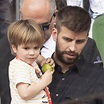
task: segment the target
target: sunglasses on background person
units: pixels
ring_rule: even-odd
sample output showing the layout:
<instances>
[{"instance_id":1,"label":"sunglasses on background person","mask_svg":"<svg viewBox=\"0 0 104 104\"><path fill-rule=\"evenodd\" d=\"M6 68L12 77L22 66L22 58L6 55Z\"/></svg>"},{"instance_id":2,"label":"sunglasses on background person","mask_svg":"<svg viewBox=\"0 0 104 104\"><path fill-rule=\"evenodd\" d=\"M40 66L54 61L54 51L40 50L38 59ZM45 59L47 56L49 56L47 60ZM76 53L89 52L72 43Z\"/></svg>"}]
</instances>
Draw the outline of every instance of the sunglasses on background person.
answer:
<instances>
[{"instance_id":1,"label":"sunglasses on background person","mask_svg":"<svg viewBox=\"0 0 104 104\"><path fill-rule=\"evenodd\" d=\"M55 13L54 12L49 22L40 24L40 26L41 26L43 31L47 31L48 30L51 23L53 17L55 17Z\"/></svg>"}]
</instances>

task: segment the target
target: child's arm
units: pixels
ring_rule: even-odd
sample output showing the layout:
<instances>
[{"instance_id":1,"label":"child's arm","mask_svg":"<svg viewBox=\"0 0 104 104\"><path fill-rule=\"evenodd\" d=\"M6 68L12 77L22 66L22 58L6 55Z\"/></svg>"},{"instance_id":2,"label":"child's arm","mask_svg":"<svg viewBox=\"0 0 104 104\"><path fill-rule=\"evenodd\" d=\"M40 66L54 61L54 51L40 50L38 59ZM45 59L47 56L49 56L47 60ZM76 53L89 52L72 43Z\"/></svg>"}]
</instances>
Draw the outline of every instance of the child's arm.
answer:
<instances>
[{"instance_id":1,"label":"child's arm","mask_svg":"<svg viewBox=\"0 0 104 104\"><path fill-rule=\"evenodd\" d=\"M52 77L53 71L48 70L48 71L45 72L42 76L39 82L35 83L37 82L32 83L31 85L27 83L21 83L17 84L17 87L16 85L19 94L22 99L27 100L31 99L35 97L37 95L47 86L51 83L52 79ZM42 65L45 63L50 63L50 65L54 68L55 65L53 59L49 58L45 59L44 59L41 64Z\"/></svg>"},{"instance_id":2,"label":"child's arm","mask_svg":"<svg viewBox=\"0 0 104 104\"><path fill-rule=\"evenodd\" d=\"M35 83L33 83L30 85L31 84L21 83L17 84L17 87L16 85L19 94L21 98L25 100L29 100L33 98L41 92L44 88L50 84L52 80L52 76L53 72L49 70L45 72L39 82Z\"/></svg>"}]
</instances>

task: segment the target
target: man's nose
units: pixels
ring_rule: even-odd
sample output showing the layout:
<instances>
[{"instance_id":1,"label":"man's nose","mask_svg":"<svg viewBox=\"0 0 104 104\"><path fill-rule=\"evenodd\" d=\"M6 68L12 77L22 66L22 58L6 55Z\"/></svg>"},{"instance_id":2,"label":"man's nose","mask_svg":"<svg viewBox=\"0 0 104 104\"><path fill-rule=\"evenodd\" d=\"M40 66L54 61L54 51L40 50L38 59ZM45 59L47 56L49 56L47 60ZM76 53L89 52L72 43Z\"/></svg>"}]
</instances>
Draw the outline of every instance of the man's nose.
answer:
<instances>
[{"instance_id":1,"label":"man's nose","mask_svg":"<svg viewBox=\"0 0 104 104\"><path fill-rule=\"evenodd\" d=\"M74 42L73 41L70 45L69 49L73 52L76 51L76 43Z\"/></svg>"}]
</instances>

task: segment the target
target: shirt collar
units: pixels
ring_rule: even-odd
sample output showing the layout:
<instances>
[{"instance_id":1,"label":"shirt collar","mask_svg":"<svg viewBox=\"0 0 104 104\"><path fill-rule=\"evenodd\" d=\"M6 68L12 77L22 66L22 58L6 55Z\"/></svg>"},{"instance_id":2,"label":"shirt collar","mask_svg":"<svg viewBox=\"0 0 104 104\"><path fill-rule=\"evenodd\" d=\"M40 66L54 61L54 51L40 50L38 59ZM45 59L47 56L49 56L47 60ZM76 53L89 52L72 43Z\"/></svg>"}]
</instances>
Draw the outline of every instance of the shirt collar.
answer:
<instances>
[{"instance_id":1,"label":"shirt collar","mask_svg":"<svg viewBox=\"0 0 104 104\"><path fill-rule=\"evenodd\" d=\"M73 69L77 71L80 75L83 75L84 71L83 68L85 60L84 59L81 55L78 61L73 67L69 68L70 70L74 70ZM62 73L61 70L62 70L61 66L57 64L58 63L54 60L53 56L54 56L54 52L52 55L52 59L53 59L55 63L55 70L56 68L58 72ZM84 67L84 69L85 69L85 68ZM68 71L67 70L67 72L68 72Z\"/></svg>"},{"instance_id":2,"label":"shirt collar","mask_svg":"<svg viewBox=\"0 0 104 104\"><path fill-rule=\"evenodd\" d=\"M50 50L54 50L53 49L55 45L55 41L53 39L52 34L49 39L43 44L44 47Z\"/></svg>"}]
</instances>

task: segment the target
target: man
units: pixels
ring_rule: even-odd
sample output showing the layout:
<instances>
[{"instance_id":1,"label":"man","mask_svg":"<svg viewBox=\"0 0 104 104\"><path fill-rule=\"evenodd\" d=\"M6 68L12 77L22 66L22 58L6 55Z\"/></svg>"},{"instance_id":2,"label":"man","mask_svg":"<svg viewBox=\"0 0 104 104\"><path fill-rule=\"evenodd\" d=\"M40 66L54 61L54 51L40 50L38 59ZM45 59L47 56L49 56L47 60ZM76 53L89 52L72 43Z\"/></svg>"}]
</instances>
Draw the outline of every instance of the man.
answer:
<instances>
[{"instance_id":1,"label":"man","mask_svg":"<svg viewBox=\"0 0 104 104\"><path fill-rule=\"evenodd\" d=\"M69 101L73 99L80 99L81 97L85 97L91 94L96 94L104 91L104 81L103 83L104 75L104 69L95 65L91 63L86 61L81 54L81 53L87 42L88 38L88 33L90 28L91 20L89 13L82 8L75 6L77 7L72 6L69 6L62 8L59 12L56 19L56 25L52 32L53 37L56 42L56 49L54 55L53 53L53 58L55 62L55 71L54 71L52 83L49 85L50 93L52 98L53 104L60 104L63 102L68 100ZM86 51L91 51L89 50L88 50Z\"/></svg>"},{"instance_id":2,"label":"man","mask_svg":"<svg viewBox=\"0 0 104 104\"><path fill-rule=\"evenodd\" d=\"M51 57L52 54L55 50L55 43L51 35L51 32L53 27L55 7L55 1L53 0L24 0L21 2L21 6L20 10L22 19L31 19L35 21L42 26L43 32L44 42L43 47L41 51L42 56L46 57L44 58Z\"/></svg>"},{"instance_id":3,"label":"man","mask_svg":"<svg viewBox=\"0 0 104 104\"><path fill-rule=\"evenodd\" d=\"M98 49L100 47L97 48L96 44L94 40L90 38L92 34L91 30L92 32L92 22L91 24L89 34L90 37L89 37L86 45L83 50L81 54L82 54L82 55L86 60L87 61L93 63L97 65L99 65L103 67L103 64L101 56ZM56 5L59 7L56 7L60 9L59 10L63 7L62 6L64 7L66 5L77 6L82 7L87 10L89 9L89 0L73 0L75 1L71 0L64 0L64 2L59 2L58 0L54 0L56 1ZM59 4L62 3L64 4ZM89 50L91 51L86 51ZM66 3L67 1L67 5ZM95 4L94 2L93 4Z\"/></svg>"},{"instance_id":4,"label":"man","mask_svg":"<svg viewBox=\"0 0 104 104\"><path fill-rule=\"evenodd\" d=\"M45 33L44 38L45 36L44 40L45 44L44 45L44 49L42 49L42 54L45 58L46 55L47 57L51 56L51 55L55 49L55 42L51 39L53 39L51 36L51 32L50 32L52 28L53 25L52 25L54 18L53 16L55 8L55 1L53 0L23 0L23 6L21 2L21 9L20 7L21 14L24 20L25 19L32 19L36 21L37 23L41 24L42 27L44 31L42 32ZM8 68L9 62L12 58L13 60L13 55L11 55L11 53L8 41L6 35L5 36L3 39L0 40L0 69L1 76L0 74L0 86L1 102L3 104L10 104L10 98L9 87L8 72ZM47 54L46 52L47 50ZM45 52L45 56L44 54Z\"/></svg>"}]
</instances>

